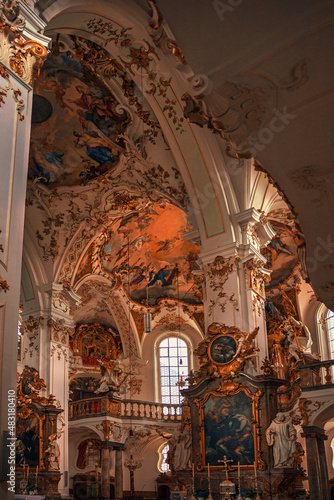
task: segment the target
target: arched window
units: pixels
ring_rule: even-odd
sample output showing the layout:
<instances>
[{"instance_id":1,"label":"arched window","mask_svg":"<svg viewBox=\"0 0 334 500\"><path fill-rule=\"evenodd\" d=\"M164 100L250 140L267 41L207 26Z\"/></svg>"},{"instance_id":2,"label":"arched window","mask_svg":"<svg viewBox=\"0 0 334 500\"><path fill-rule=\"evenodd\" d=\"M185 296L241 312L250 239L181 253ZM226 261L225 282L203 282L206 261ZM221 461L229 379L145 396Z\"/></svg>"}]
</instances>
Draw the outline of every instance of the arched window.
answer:
<instances>
[{"instance_id":1,"label":"arched window","mask_svg":"<svg viewBox=\"0 0 334 500\"><path fill-rule=\"evenodd\" d=\"M158 451L159 453L158 470L163 473L166 473L170 470L169 465L167 462L167 458L169 450L169 445L165 442L159 449Z\"/></svg>"},{"instance_id":2,"label":"arched window","mask_svg":"<svg viewBox=\"0 0 334 500\"><path fill-rule=\"evenodd\" d=\"M189 370L188 367L188 348L185 341L178 337L167 337L160 342L159 347L159 360L160 382L160 398L162 403L171 404L181 404L183 399L180 393L181 386L176 384L185 382L185 379L188 375ZM183 387L188 386L187 382Z\"/></svg>"},{"instance_id":3,"label":"arched window","mask_svg":"<svg viewBox=\"0 0 334 500\"><path fill-rule=\"evenodd\" d=\"M326 327L328 339L329 348L330 356L331 359L334 359L334 315L333 311L329 310L327 311L326 320Z\"/></svg>"}]
</instances>

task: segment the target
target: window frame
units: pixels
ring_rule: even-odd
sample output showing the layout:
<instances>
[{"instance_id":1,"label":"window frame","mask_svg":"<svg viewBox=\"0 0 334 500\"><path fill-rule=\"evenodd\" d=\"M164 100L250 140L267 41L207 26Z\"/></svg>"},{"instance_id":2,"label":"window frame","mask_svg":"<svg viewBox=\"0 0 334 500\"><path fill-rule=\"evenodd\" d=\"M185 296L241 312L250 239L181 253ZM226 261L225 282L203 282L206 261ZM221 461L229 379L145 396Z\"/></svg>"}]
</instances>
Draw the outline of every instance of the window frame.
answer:
<instances>
[{"instance_id":1,"label":"window frame","mask_svg":"<svg viewBox=\"0 0 334 500\"><path fill-rule=\"evenodd\" d=\"M188 355L188 367L189 373L193 368L193 346L191 341L189 337L185 334L181 332L173 332L165 332L156 339L154 348L155 352L155 394L156 402L162 403L161 386L160 363L160 346L161 342L167 338L172 338L170 337L178 338L186 343ZM184 376L187 377L187 374Z\"/></svg>"},{"instance_id":2,"label":"window frame","mask_svg":"<svg viewBox=\"0 0 334 500\"><path fill-rule=\"evenodd\" d=\"M328 319L327 317L330 312L334 315L334 312L329 309L325 304L321 304L318 309L317 314L318 335L319 343L320 350L321 360L329 360L334 359L334 328L333 331L333 352L331 352L331 348L330 341L328 326Z\"/></svg>"},{"instance_id":3,"label":"window frame","mask_svg":"<svg viewBox=\"0 0 334 500\"><path fill-rule=\"evenodd\" d=\"M163 451L167 446L168 448L168 450L166 454L166 460L167 458L167 454L169 450L169 446L168 441L166 441L160 445L158 449L158 460L157 467L159 472L165 474L171 473L171 471L169 465L166 461L164 462L165 459ZM162 464L165 463L167 467L166 471L162 469Z\"/></svg>"}]
</instances>

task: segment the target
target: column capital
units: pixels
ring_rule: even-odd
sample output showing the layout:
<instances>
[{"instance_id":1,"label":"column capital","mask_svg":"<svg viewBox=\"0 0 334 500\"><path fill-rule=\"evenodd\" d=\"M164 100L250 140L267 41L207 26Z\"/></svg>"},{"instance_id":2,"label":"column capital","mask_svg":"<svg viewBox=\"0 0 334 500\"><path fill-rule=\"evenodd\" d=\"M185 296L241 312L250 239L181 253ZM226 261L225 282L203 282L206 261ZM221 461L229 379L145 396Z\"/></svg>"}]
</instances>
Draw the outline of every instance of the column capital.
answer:
<instances>
[{"instance_id":1,"label":"column capital","mask_svg":"<svg viewBox=\"0 0 334 500\"><path fill-rule=\"evenodd\" d=\"M65 285L61 283L50 283L40 288L48 297L47 300L48 308L51 313L53 318L62 319L66 322L67 326L71 326L71 317L70 310L72 306L75 307L81 302L81 298L72 288Z\"/></svg>"},{"instance_id":2,"label":"column capital","mask_svg":"<svg viewBox=\"0 0 334 500\"><path fill-rule=\"evenodd\" d=\"M126 446L122 443L115 442L111 441L102 441L101 439L101 447L104 448L108 448L116 450L123 451L125 447Z\"/></svg>"},{"instance_id":3,"label":"column capital","mask_svg":"<svg viewBox=\"0 0 334 500\"><path fill-rule=\"evenodd\" d=\"M211 250L204 252L200 253L200 258L204 265L209 264L213 262L217 256L221 256L225 258L225 259L231 257L236 257L239 255L238 252L238 246L236 242L232 242L232 243L223 246L219 246Z\"/></svg>"},{"instance_id":4,"label":"column capital","mask_svg":"<svg viewBox=\"0 0 334 500\"><path fill-rule=\"evenodd\" d=\"M262 213L253 208L250 208L235 215L235 218L241 229L241 241L243 245L249 245L258 251L259 251L261 246L267 245L275 235L275 232Z\"/></svg>"},{"instance_id":5,"label":"column capital","mask_svg":"<svg viewBox=\"0 0 334 500\"><path fill-rule=\"evenodd\" d=\"M301 435L301 436L306 438L308 437L315 438L321 440L326 440L329 438L328 437L325 433L324 429L321 428L316 426L304 426L302 427L303 431Z\"/></svg>"},{"instance_id":6,"label":"column capital","mask_svg":"<svg viewBox=\"0 0 334 500\"><path fill-rule=\"evenodd\" d=\"M26 84L31 86L35 70L42 65L47 55L47 48L51 39L41 34L45 24L24 1L12 0L3 0L0 5L0 62Z\"/></svg>"}]
</instances>

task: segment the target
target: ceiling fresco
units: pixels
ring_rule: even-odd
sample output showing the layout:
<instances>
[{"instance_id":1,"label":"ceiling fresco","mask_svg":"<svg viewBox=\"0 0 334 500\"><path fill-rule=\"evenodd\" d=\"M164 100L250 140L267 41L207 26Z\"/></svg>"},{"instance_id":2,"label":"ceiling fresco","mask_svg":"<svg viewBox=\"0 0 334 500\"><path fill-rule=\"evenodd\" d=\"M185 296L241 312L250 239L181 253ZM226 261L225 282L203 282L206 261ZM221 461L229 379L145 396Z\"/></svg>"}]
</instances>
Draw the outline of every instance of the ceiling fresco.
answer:
<instances>
[{"instance_id":1,"label":"ceiling fresco","mask_svg":"<svg viewBox=\"0 0 334 500\"><path fill-rule=\"evenodd\" d=\"M130 122L130 117L100 78L92 73L73 56L62 54L56 57L52 55L48 57L35 84L34 109L33 115L29 164L29 178L43 177L43 183L52 186L86 184L90 180L114 170L125 147L118 135L125 132Z\"/></svg>"},{"instance_id":2,"label":"ceiling fresco","mask_svg":"<svg viewBox=\"0 0 334 500\"><path fill-rule=\"evenodd\" d=\"M268 213L268 221L276 233L275 236L267 246L262 249L262 254L266 257L267 261L265 267L271 271L271 279L268 288L275 287L287 281L293 274L300 265L302 258L303 249L305 245L303 234L298 229L291 212L281 209Z\"/></svg>"},{"instance_id":3,"label":"ceiling fresco","mask_svg":"<svg viewBox=\"0 0 334 500\"><path fill-rule=\"evenodd\" d=\"M117 218L103 237L99 244L95 244L93 250L91 245L81 260L77 273L76 279L82 278L86 274L100 269L112 278L114 282L123 286L133 300L139 303L146 303L148 294L149 305L155 305L158 298L164 297L179 298L185 302L194 303L202 303L202 292L201 287L192 271L199 269L197 261L200 250L199 246L186 240L182 234L190 230L185 212L179 208L165 201L149 204L139 212L135 210L124 217Z\"/></svg>"}]
</instances>

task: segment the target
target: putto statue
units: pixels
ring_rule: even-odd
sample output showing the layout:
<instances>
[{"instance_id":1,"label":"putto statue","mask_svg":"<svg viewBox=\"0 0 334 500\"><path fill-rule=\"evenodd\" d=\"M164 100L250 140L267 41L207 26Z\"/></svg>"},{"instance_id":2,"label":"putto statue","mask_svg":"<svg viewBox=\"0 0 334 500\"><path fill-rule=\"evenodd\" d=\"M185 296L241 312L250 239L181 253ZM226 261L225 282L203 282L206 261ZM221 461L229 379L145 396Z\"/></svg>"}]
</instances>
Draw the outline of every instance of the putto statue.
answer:
<instances>
[{"instance_id":1,"label":"putto statue","mask_svg":"<svg viewBox=\"0 0 334 500\"><path fill-rule=\"evenodd\" d=\"M288 419L284 413L278 413L266 431L267 442L269 446L273 446L274 464L275 469L283 467L287 468L293 466L293 457L296 452L296 431L290 419Z\"/></svg>"},{"instance_id":2,"label":"putto statue","mask_svg":"<svg viewBox=\"0 0 334 500\"><path fill-rule=\"evenodd\" d=\"M2 23L9 26L17 31L23 31L25 24L24 18L19 15L20 11L20 5L18 0L4 0L0 2L0 19Z\"/></svg>"}]
</instances>

